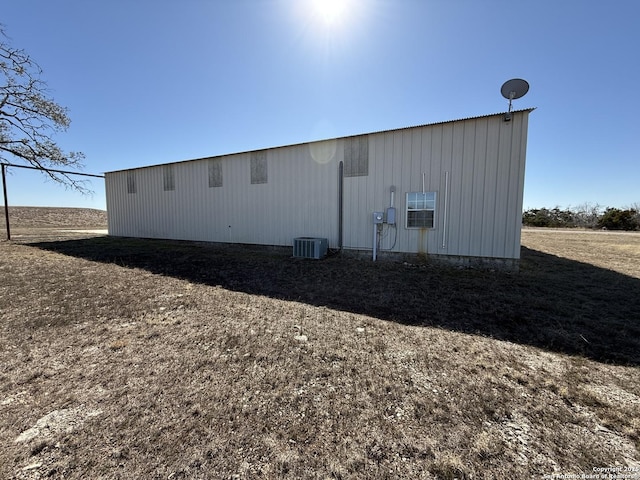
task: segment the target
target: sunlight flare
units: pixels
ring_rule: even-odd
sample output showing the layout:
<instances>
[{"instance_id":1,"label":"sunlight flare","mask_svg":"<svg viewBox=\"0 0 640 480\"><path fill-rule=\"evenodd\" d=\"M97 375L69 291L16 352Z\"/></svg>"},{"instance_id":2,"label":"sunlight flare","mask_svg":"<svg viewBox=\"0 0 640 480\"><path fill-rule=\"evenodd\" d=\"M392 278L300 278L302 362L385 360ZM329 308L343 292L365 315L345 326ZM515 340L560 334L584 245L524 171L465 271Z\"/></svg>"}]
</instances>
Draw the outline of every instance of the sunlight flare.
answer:
<instances>
[{"instance_id":1,"label":"sunlight flare","mask_svg":"<svg viewBox=\"0 0 640 480\"><path fill-rule=\"evenodd\" d=\"M314 15L326 26L333 27L343 22L348 13L350 2L349 0L313 0L312 3Z\"/></svg>"}]
</instances>

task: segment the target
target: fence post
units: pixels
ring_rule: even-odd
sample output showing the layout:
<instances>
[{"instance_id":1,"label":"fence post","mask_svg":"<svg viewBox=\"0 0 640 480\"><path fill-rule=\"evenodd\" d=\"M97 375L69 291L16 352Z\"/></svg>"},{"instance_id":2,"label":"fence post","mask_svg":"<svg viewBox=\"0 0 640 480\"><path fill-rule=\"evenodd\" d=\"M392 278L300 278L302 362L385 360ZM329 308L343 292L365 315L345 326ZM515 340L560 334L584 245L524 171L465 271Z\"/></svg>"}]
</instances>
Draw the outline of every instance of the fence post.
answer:
<instances>
[{"instance_id":1,"label":"fence post","mask_svg":"<svg viewBox=\"0 0 640 480\"><path fill-rule=\"evenodd\" d=\"M5 175L6 166L3 162L1 167L4 200L5 218L6 224L7 240L11 240L10 226L9 219L8 200L6 184L6 173Z\"/></svg>"}]
</instances>

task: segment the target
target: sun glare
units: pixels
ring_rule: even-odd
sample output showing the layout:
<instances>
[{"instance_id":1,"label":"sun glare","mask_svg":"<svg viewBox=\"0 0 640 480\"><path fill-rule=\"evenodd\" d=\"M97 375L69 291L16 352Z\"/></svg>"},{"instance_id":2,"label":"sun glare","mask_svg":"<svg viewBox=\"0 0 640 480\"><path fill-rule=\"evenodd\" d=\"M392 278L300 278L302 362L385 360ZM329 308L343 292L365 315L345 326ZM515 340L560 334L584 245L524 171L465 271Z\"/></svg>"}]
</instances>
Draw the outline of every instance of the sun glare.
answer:
<instances>
[{"instance_id":1,"label":"sun glare","mask_svg":"<svg viewBox=\"0 0 640 480\"><path fill-rule=\"evenodd\" d=\"M348 12L349 0L313 0L313 8L315 16L324 24L331 27L336 25L342 22Z\"/></svg>"},{"instance_id":2,"label":"sun glare","mask_svg":"<svg viewBox=\"0 0 640 480\"><path fill-rule=\"evenodd\" d=\"M292 11L302 34L301 38L316 50L322 51L325 61L334 55L343 55L351 49L355 48L362 35L373 0L285 0L293 7Z\"/></svg>"}]
</instances>

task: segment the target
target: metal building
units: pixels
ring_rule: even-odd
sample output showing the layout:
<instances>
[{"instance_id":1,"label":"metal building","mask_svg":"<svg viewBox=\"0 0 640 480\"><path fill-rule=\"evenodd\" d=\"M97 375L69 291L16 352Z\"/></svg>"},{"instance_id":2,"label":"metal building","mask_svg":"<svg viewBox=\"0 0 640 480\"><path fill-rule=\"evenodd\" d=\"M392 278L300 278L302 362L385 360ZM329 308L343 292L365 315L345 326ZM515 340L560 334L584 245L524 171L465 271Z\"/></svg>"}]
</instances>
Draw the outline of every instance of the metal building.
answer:
<instances>
[{"instance_id":1,"label":"metal building","mask_svg":"<svg viewBox=\"0 0 640 480\"><path fill-rule=\"evenodd\" d=\"M520 255L520 239L528 118L531 109L504 113L314 142L105 173L109 235L116 236L173 239L282 246L293 246L296 238L327 238L328 247L372 252L374 256L386 252L442 256L458 260L497 260L507 264L516 263Z\"/></svg>"}]
</instances>

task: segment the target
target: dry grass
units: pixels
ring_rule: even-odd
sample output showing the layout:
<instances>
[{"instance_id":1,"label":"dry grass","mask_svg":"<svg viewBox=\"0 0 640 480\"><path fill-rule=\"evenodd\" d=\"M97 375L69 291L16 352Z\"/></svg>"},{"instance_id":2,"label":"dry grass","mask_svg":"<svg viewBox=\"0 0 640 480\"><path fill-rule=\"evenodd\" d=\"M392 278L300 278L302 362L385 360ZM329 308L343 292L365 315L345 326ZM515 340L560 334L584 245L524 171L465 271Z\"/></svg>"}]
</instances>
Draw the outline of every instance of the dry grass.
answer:
<instances>
[{"instance_id":1,"label":"dry grass","mask_svg":"<svg viewBox=\"0 0 640 480\"><path fill-rule=\"evenodd\" d=\"M525 228L522 235L523 243L529 248L561 257L616 271L620 273L640 279L640 233L634 232L622 232L568 229Z\"/></svg>"},{"instance_id":2,"label":"dry grass","mask_svg":"<svg viewBox=\"0 0 640 480\"><path fill-rule=\"evenodd\" d=\"M9 206L9 219L11 238L18 241L23 241L30 238L37 238L41 240L61 240L67 238L77 238L79 232L84 232L97 234L102 231L106 234L107 224L107 212L102 210L81 208L35 207ZM0 239L7 239L4 207L0 207Z\"/></svg>"},{"instance_id":3,"label":"dry grass","mask_svg":"<svg viewBox=\"0 0 640 480\"><path fill-rule=\"evenodd\" d=\"M107 216L107 212L102 210L78 208L40 207L33 207L9 206L10 224L11 228L24 229L40 229L53 228L58 229L68 227L76 229L97 228L106 228ZM4 231L6 225L4 213L4 207L1 207L0 224L0 228Z\"/></svg>"},{"instance_id":4,"label":"dry grass","mask_svg":"<svg viewBox=\"0 0 640 480\"><path fill-rule=\"evenodd\" d=\"M640 467L640 281L636 263L624 261L628 252L637 255L639 237L556 236L526 231L521 272L516 274L332 258L317 262L296 260L274 252L216 248L188 243L98 238L52 241L33 243L34 237L0 244L0 309L0 478L53 478L343 478L539 478L548 473L592 473L593 467ZM584 241L588 254L599 261L611 254L615 271L594 266L595 261L570 246Z\"/></svg>"}]
</instances>

